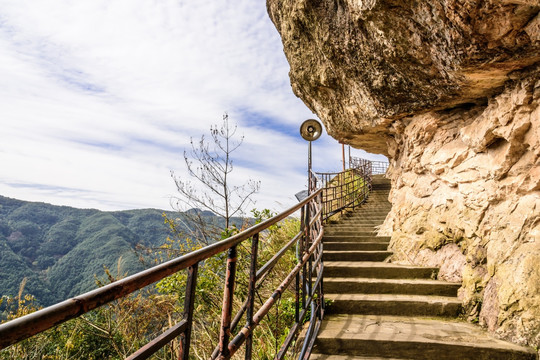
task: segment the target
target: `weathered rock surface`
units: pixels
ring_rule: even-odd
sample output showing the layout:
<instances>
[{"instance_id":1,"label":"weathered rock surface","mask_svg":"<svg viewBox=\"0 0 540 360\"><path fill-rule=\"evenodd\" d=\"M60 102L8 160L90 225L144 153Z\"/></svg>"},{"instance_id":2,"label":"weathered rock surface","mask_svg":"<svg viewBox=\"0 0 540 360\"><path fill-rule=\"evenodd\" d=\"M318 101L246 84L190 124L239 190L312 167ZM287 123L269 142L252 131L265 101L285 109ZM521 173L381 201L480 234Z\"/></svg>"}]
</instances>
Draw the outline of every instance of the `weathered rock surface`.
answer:
<instances>
[{"instance_id":1,"label":"weathered rock surface","mask_svg":"<svg viewBox=\"0 0 540 360\"><path fill-rule=\"evenodd\" d=\"M456 0L422 1L400 0L267 0L269 14L282 37L286 55L291 66L290 76L293 90L323 121L329 134L339 140L376 153L387 153L385 138L391 120L408 115L435 109L442 109L469 102L476 103L479 99L496 93L506 81L510 72L534 63L540 59L540 20L538 16L539 0L474 1Z\"/></svg>"},{"instance_id":2,"label":"weathered rock surface","mask_svg":"<svg viewBox=\"0 0 540 360\"><path fill-rule=\"evenodd\" d=\"M388 155L391 165L388 174L392 180L392 210L382 230L393 233L391 245L395 253L393 261L441 267L441 278L452 281L463 281L461 295L471 317L502 337L523 344L540 346L540 66L540 0L473 1L453 0L420 1L362 0L267 0L269 14L281 35L291 68L290 76L293 90L323 121L329 134L341 141L366 150Z\"/></svg>"},{"instance_id":3,"label":"weathered rock surface","mask_svg":"<svg viewBox=\"0 0 540 360\"><path fill-rule=\"evenodd\" d=\"M472 319L479 316L479 322L504 337L519 343L540 344L540 338L540 145L540 77L536 75L519 81L510 82L501 94L491 98L487 106L430 113L404 118L394 123L395 143L392 147L400 152L392 154L392 167L388 174L394 182L391 197L393 209L385 225L386 231L393 231L391 247L395 252L394 261L441 267L440 277L450 281L463 281L461 293Z\"/></svg>"}]
</instances>

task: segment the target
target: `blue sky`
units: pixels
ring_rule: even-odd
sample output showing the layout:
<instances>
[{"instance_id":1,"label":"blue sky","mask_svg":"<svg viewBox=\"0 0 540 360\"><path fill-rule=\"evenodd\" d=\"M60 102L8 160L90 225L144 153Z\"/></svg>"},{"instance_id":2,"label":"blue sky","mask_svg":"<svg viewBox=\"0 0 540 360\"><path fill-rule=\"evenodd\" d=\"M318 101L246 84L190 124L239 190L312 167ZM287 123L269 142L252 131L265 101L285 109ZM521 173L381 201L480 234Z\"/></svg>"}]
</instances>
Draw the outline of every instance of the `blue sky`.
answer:
<instances>
[{"instance_id":1,"label":"blue sky","mask_svg":"<svg viewBox=\"0 0 540 360\"><path fill-rule=\"evenodd\" d=\"M171 170L185 178L182 151L188 148L190 137L198 138L221 120L226 111L245 137L244 143L238 151L233 179L238 182L250 178L261 181L261 190L255 197L257 207L280 210L294 204L294 193L305 188L307 143L297 134L302 121L316 116L292 93L288 76L289 67L284 56L279 36L266 14L265 1L255 0L216 1L152 0L0 0L0 195L32 201L42 201L60 205L109 210L148 208L170 209L170 197L175 194L174 184L169 175ZM326 134L314 144L314 169L327 171L340 168L341 146ZM367 156L359 150L353 150L354 155ZM368 155L375 160L385 157Z\"/></svg>"}]
</instances>

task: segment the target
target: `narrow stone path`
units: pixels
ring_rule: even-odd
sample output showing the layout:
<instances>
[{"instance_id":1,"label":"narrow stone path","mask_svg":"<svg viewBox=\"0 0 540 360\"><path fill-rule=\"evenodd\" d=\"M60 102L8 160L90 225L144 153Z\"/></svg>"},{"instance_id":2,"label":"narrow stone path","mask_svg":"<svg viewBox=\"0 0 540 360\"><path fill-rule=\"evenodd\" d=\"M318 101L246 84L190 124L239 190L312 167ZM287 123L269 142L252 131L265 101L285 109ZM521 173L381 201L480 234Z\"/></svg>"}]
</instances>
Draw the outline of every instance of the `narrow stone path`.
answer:
<instances>
[{"instance_id":1,"label":"narrow stone path","mask_svg":"<svg viewBox=\"0 0 540 360\"><path fill-rule=\"evenodd\" d=\"M375 176L373 184L373 191L367 203L358 210L335 224L325 226L324 247L325 275L324 282L325 298L332 301L319 332L311 359L343 360L347 359L456 360L470 359L479 360L536 360L536 355L533 350L495 339L477 326L457 320L462 304L457 298L458 284L436 280L438 269L398 265L383 261L392 253L387 250L390 238L376 236L376 226L382 224L391 206L388 200L390 185L389 180Z\"/></svg>"}]
</instances>

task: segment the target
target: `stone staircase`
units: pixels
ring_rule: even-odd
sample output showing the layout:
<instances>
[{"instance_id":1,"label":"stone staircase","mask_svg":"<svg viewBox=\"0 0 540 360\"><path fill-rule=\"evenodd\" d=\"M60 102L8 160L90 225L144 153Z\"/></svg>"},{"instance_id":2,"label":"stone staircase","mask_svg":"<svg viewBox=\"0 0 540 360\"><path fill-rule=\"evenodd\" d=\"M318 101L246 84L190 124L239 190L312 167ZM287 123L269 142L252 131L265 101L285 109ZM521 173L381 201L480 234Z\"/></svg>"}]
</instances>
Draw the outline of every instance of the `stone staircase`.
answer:
<instances>
[{"instance_id":1,"label":"stone staircase","mask_svg":"<svg viewBox=\"0 0 540 360\"><path fill-rule=\"evenodd\" d=\"M387 250L390 237L376 237L376 226L383 222L391 206L388 200L390 182L380 176L374 176L373 191L367 203L355 212L343 218L337 223L325 226L324 249L323 257L325 266L324 289L326 299L333 302L328 308L317 338L311 359L343 360L348 359L364 359L368 360L387 359L418 360L422 359L453 360L469 359L536 360L536 354L533 350L495 339L477 326L459 321L457 317L461 309L461 302L457 299L458 284L436 280L438 269L400 265L383 262L392 253Z\"/></svg>"}]
</instances>

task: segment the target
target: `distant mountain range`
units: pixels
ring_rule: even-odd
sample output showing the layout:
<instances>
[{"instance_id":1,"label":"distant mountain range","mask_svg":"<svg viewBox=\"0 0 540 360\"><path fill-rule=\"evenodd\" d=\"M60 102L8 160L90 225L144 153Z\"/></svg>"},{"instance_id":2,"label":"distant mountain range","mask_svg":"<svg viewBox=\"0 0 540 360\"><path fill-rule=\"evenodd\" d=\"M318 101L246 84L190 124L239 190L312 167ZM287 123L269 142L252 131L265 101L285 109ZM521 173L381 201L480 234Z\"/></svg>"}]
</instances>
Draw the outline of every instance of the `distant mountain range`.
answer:
<instances>
[{"instance_id":1,"label":"distant mountain range","mask_svg":"<svg viewBox=\"0 0 540 360\"><path fill-rule=\"evenodd\" d=\"M144 266L133 249L138 244L150 247L162 245L169 234L169 227L164 221L163 212L170 218L176 218L183 215L178 212L148 209L108 212L92 209L80 209L43 203L23 201L0 196L0 296L7 295L16 296L22 280L26 277L25 293L30 293L35 296L41 305L49 305L95 288L95 275L102 277L104 273L103 266L108 266L115 274L119 257L122 256L122 271L131 274L143 270ZM213 217L216 222L218 218L210 212L201 212L206 217Z\"/></svg>"}]
</instances>

